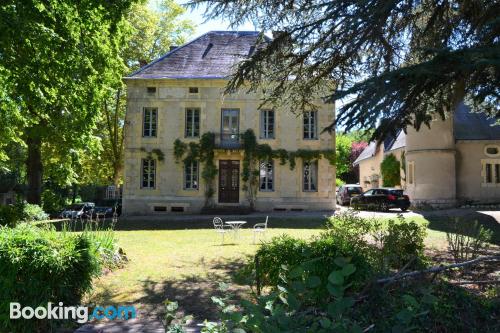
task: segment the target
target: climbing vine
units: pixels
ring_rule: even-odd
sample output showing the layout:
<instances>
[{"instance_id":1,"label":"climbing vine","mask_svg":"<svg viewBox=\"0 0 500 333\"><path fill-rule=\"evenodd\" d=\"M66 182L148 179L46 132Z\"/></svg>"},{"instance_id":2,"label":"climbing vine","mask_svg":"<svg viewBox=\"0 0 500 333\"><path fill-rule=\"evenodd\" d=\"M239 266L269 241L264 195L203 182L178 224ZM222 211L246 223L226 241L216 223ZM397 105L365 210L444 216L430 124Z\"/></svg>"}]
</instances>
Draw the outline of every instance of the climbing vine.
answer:
<instances>
[{"instance_id":1,"label":"climbing vine","mask_svg":"<svg viewBox=\"0 0 500 333\"><path fill-rule=\"evenodd\" d=\"M197 161L203 163L203 168L201 174L201 176L205 183L205 207L213 207L215 204L213 197L215 193L215 178L217 174L217 170L214 159L215 139L215 133L207 132L202 135L199 143L191 142L187 144L178 139L175 140L174 145L174 157L177 163L181 162L186 163L190 163Z\"/></svg>"},{"instance_id":2,"label":"climbing vine","mask_svg":"<svg viewBox=\"0 0 500 333\"><path fill-rule=\"evenodd\" d=\"M150 151L148 151L144 148L140 148L141 151L146 152L147 152L147 158L149 159L153 159L153 155L155 155L157 160L161 162L164 161L165 157L165 156L162 150L157 148L155 148Z\"/></svg>"},{"instance_id":3,"label":"climbing vine","mask_svg":"<svg viewBox=\"0 0 500 333\"><path fill-rule=\"evenodd\" d=\"M278 149L274 150L267 144L258 144L255 134L252 129L247 129L241 136L244 154L242 166L242 173L243 189L246 193L250 208L254 210L259 181L259 170L258 165L259 161L263 161L276 159L280 161L280 165L284 165L288 163L291 170L295 168L297 158L307 161L316 160L323 158L327 159L331 165L335 165L335 154L334 150L318 150L300 149L296 151L290 152L284 149ZM206 184L205 195L205 206L209 207L215 205L213 198L215 191L215 178L217 175L217 170L214 159L215 143L215 133L208 132L202 135L199 143L191 142L187 144L178 139L174 143L174 156L177 162L181 162L188 163L194 161L199 161L203 163L202 177Z\"/></svg>"},{"instance_id":4,"label":"climbing vine","mask_svg":"<svg viewBox=\"0 0 500 333\"><path fill-rule=\"evenodd\" d=\"M401 165L397 158L392 154L388 154L390 155L385 156L380 166L382 178L383 186L386 187L392 187L398 185L400 185L401 181L400 171Z\"/></svg>"}]
</instances>

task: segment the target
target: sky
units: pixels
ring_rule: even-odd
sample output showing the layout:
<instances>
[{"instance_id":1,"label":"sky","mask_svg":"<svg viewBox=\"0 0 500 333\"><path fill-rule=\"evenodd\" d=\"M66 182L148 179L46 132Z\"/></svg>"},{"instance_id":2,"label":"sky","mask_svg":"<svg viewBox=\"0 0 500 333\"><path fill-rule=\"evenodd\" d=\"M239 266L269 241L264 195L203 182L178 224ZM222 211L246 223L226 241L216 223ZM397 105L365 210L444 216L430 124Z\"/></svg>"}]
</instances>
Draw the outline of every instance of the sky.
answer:
<instances>
[{"instance_id":1,"label":"sky","mask_svg":"<svg viewBox=\"0 0 500 333\"><path fill-rule=\"evenodd\" d=\"M204 23L203 13L205 12L205 6L200 6L194 10L188 9L182 18L189 19L194 22L196 27L195 32L189 39L193 39L209 31L218 30L229 30L250 31L254 31L255 29L253 24L249 22L239 26L235 29L229 29L229 21L225 20L211 20ZM161 0L149 0L150 5L154 7L156 3ZM180 4L184 4L188 2L187 0L176 0L176 2Z\"/></svg>"}]
</instances>

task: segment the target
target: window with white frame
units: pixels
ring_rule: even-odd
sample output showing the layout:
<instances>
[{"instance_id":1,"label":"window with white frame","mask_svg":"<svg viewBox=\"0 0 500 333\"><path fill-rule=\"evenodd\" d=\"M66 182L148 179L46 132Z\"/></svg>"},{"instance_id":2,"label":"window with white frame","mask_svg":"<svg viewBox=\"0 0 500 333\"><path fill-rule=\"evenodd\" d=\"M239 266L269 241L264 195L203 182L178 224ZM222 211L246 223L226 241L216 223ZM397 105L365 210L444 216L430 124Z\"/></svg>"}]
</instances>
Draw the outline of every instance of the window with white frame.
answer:
<instances>
[{"instance_id":1,"label":"window with white frame","mask_svg":"<svg viewBox=\"0 0 500 333\"><path fill-rule=\"evenodd\" d=\"M199 186L199 164L196 160L192 162L186 162L184 165L184 189L189 190L198 190Z\"/></svg>"},{"instance_id":2,"label":"window with white frame","mask_svg":"<svg viewBox=\"0 0 500 333\"><path fill-rule=\"evenodd\" d=\"M306 139L317 139L317 111L308 111L303 113L303 138Z\"/></svg>"},{"instance_id":3,"label":"window with white frame","mask_svg":"<svg viewBox=\"0 0 500 333\"><path fill-rule=\"evenodd\" d=\"M260 164L259 177L260 183L260 191L274 191L274 166L273 161L261 161Z\"/></svg>"},{"instance_id":4,"label":"window with white frame","mask_svg":"<svg viewBox=\"0 0 500 333\"><path fill-rule=\"evenodd\" d=\"M188 138L192 138L199 137L200 133L200 109L196 108L187 108L185 114L185 137Z\"/></svg>"},{"instance_id":5,"label":"window with white frame","mask_svg":"<svg viewBox=\"0 0 500 333\"><path fill-rule=\"evenodd\" d=\"M143 110L143 137L156 137L157 135L157 108L147 107L146 106Z\"/></svg>"},{"instance_id":6,"label":"window with white frame","mask_svg":"<svg viewBox=\"0 0 500 333\"><path fill-rule=\"evenodd\" d=\"M500 159L491 159L487 160L483 160L482 163L482 176L483 174L482 181L483 185L490 186L500 186Z\"/></svg>"},{"instance_id":7,"label":"window with white frame","mask_svg":"<svg viewBox=\"0 0 500 333\"><path fill-rule=\"evenodd\" d=\"M263 139L274 139L275 137L274 131L275 127L275 114L274 110L261 110L260 115L261 115L260 120L260 138Z\"/></svg>"},{"instance_id":8,"label":"window with white frame","mask_svg":"<svg viewBox=\"0 0 500 333\"><path fill-rule=\"evenodd\" d=\"M157 162L153 159L142 159L142 166L141 170L142 178L142 188L155 188L156 163Z\"/></svg>"},{"instance_id":9,"label":"window with white frame","mask_svg":"<svg viewBox=\"0 0 500 333\"><path fill-rule=\"evenodd\" d=\"M304 161L303 164L303 191L306 192L316 192L318 189L318 162L316 161Z\"/></svg>"},{"instance_id":10,"label":"window with white frame","mask_svg":"<svg viewBox=\"0 0 500 333\"><path fill-rule=\"evenodd\" d=\"M407 181L408 185L413 185L415 181L415 165L414 161L409 161L407 164Z\"/></svg>"}]
</instances>

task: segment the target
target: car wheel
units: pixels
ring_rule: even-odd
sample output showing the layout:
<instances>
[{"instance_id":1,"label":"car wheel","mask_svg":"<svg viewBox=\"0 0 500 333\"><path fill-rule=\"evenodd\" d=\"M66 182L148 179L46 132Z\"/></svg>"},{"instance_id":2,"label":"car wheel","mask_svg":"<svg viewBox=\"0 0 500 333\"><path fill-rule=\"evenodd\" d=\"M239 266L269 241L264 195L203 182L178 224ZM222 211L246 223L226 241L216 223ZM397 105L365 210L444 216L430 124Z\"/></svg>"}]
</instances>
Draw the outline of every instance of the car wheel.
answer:
<instances>
[{"instance_id":1,"label":"car wheel","mask_svg":"<svg viewBox=\"0 0 500 333\"><path fill-rule=\"evenodd\" d=\"M387 212L389 209L389 208L386 202L381 202L379 205L379 210L383 212Z\"/></svg>"},{"instance_id":2,"label":"car wheel","mask_svg":"<svg viewBox=\"0 0 500 333\"><path fill-rule=\"evenodd\" d=\"M402 212L405 212L409 209L407 207L404 207L400 208Z\"/></svg>"}]
</instances>

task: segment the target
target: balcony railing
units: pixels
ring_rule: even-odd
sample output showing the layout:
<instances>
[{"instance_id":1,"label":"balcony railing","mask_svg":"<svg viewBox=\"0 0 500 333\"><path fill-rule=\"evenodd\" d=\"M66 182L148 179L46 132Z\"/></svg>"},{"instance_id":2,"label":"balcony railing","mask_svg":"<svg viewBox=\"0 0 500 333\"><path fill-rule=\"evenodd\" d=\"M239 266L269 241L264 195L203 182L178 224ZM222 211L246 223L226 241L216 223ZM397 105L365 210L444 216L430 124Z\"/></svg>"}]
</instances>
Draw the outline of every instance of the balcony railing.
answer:
<instances>
[{"instance_id":1,"label":"balcony railing","mask_svg":"<svg viewBox=\"0 0 500 333\"><path fill-rule=\"evenodd\" d=\"M217 133L215 135L215 146L216 148L225 149L240 149L242 146L242 142L241 135L239 134Z\"/></svg>"}]
</instances>

